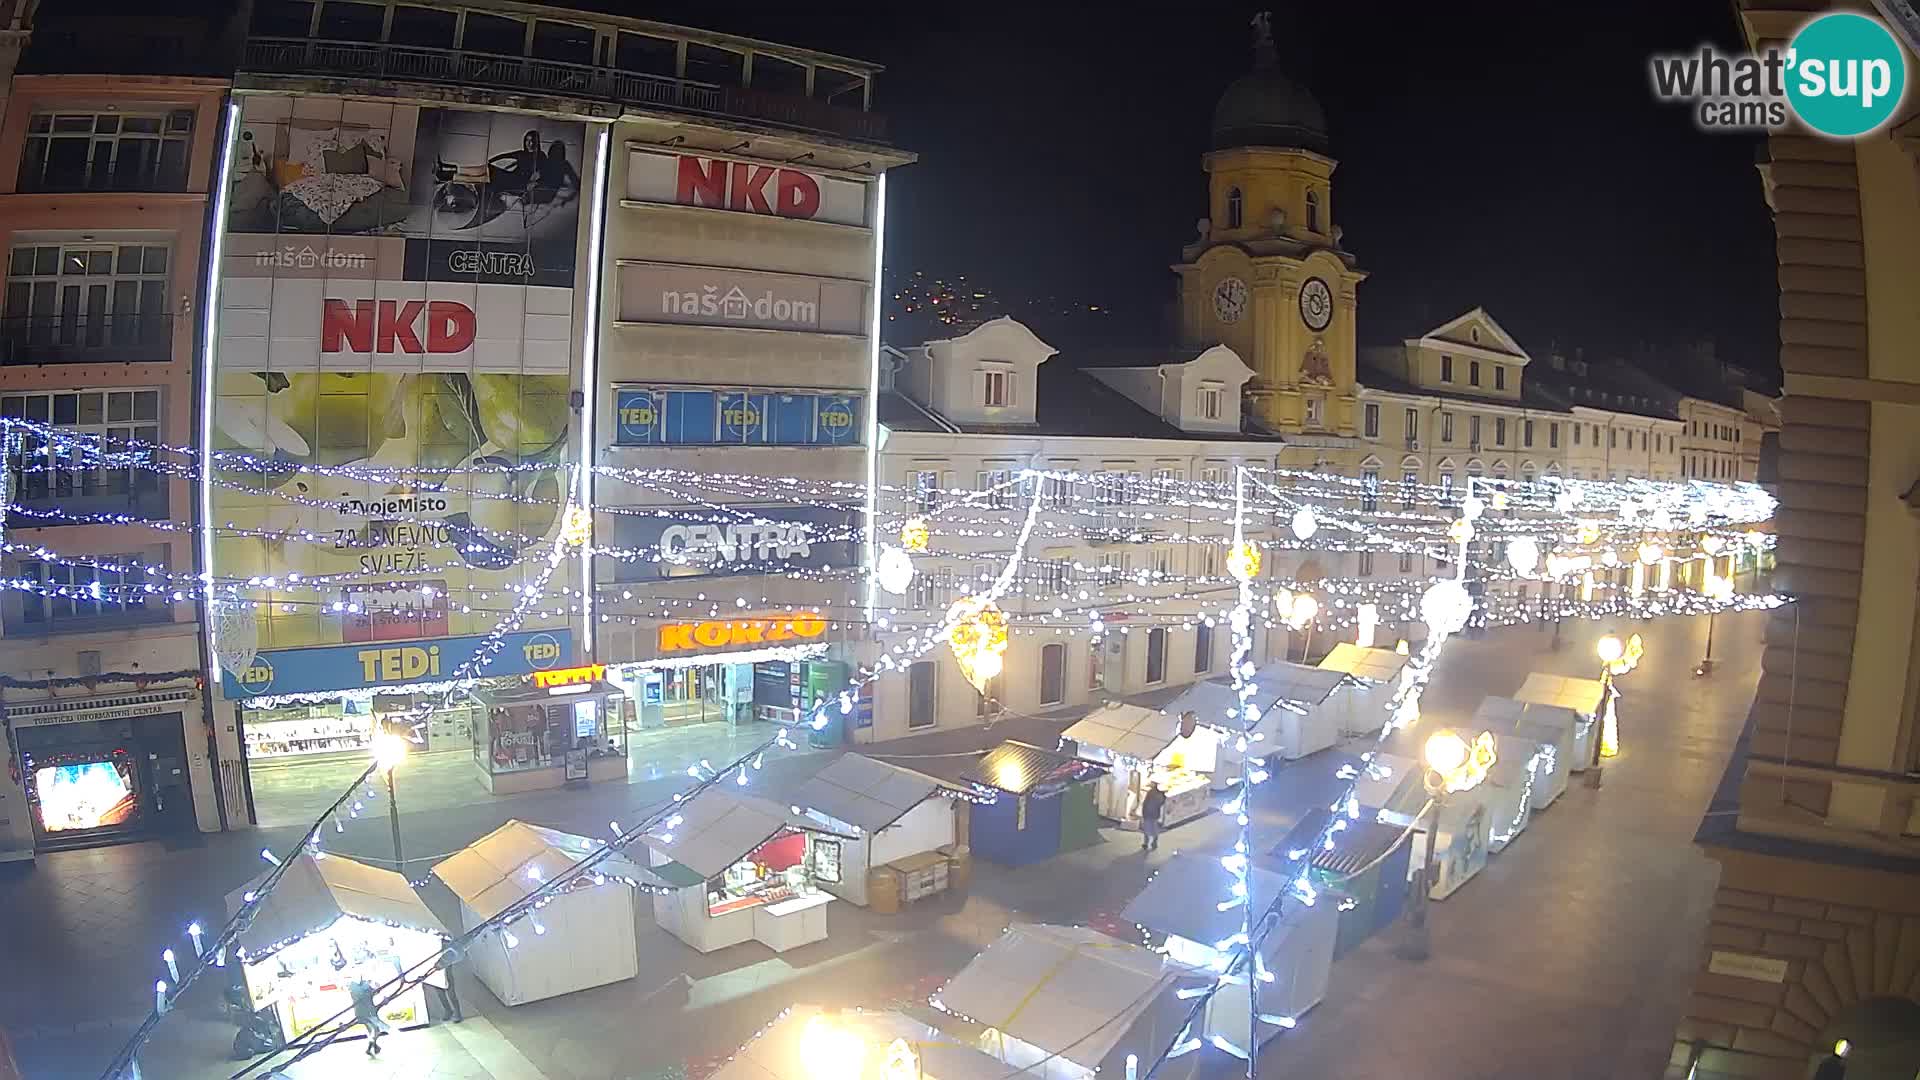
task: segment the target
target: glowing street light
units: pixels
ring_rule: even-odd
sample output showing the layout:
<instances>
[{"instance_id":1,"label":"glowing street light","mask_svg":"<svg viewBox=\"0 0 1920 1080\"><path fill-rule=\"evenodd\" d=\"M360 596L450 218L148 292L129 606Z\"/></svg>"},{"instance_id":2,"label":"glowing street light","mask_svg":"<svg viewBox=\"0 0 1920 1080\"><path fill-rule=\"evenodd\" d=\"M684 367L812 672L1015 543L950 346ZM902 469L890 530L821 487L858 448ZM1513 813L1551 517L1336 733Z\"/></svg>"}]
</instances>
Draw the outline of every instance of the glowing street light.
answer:
<instances>
[{"instance_id":1,"label":"glowing street light","mask_svg":"<svg viewBox=\"0 0 1920 1080\"><path fill-rule=\"evenodd\" d=\"M816 1015L808 1020L801 1034L799 1050L800 1063L810 1080L844 1080L862 1075L867 1051L866 1045L860 1037L827 1017Z\"/></svg>"},{"instance_id":2,"label":"glowing street light","mask_svg":"<svg viewBox=\"0 0 1920 1080\"><path fill-rule=\"evenodd\" d=\"M410 749L409 739L390 729L378 731L372 741L372 750L377 769L384 774L387 791L387 800L394 853L395 870L405 875L405 868L394 778L398 767L406 758Z\"/></svg>"},{"instance_id":3,"label":"glowing street light","mask_svg":"<svg viewBox=\"0 0 1920 1080\"><path fill-rule=\"evenodd\" d=\"M1609 667L1618 662L1624 656L1625 646L1621 639L1617 635L1609 634L1602 637L1598 642L1596 651L1600 660Z\"/></svg>"}]
</instances>

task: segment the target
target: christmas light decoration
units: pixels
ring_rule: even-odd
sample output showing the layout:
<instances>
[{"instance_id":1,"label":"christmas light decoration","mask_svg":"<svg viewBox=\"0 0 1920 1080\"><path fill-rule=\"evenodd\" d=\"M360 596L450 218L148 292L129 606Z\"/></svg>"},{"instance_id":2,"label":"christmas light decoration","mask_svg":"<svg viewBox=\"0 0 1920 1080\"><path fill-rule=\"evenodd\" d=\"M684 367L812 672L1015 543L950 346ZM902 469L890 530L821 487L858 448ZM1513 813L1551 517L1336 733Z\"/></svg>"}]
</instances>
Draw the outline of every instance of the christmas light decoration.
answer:
<instances>
[{"instance_id":1,"label":"christmas light decoration","mask_svg":"<svg viewBox=\"0 0 1920 1080\"><path fill-rule=\"evenodd\" d=\"M1524 576L1532 574L1540 560L1540 550L1538 542L1532 536L1522 536L1508 542L1506 549L1506 555L1509 566L1518 574Z\"/></svg>"},{"instance_id":2,"label":"christmas light decoration","mask_svg":"<svg viewBox=\"0 0 1920 1080\"><path fill-rule=\"evenodd\" d=\"M947 620L950 625L949 646L963 673L979 692L984 693L988 682L1001 673L1007 644L1007 620L997 604L982 595L957 601L948 611Z\"/></svg>"},{"instance_id":3,"label":"christmas light decoration","mask_svg":"<svg viewBox=\"0 0 1920 1080\"><path fill-rule=\"evenodd\" d=\"M1229 552L1226 561L1229 572L1234 579L1241 582L1248 582L1258 577L1261 567L1261 555L1259 549L1243 541L1237 541Z\"/></svg>"},{"instance_id":4,"label":"christmas light decoration","mask_svg":"<svg viewBox=\"0 0 1920 1080\"><path fill-rule=\"evenodd\" d=\"M927 550L931 535L930 528L926 519L917 516L907 519L902 525L900 531L901 546L906 552L921 553Z\"/></svg>"},{"instance_id":5,"label":"christmas light decoration","mask_svg":"<svg viewBox=\"0 0 1920 1080\"><path fill-rule=\"evenodd\" d=\"M1310 540L1317 529L1317 522L1312 512L1309 508L1302 506L1294 512L1290 520L1290 528L1295 538L1302 541Z\"/></svg>"},{"instance_id":6,"label":"christmas light decoration","mask_svg":"<svg viewBox=\"0 0 1920 1080\"><path fill-rule=\"evenodd\" d=\"M910 556L901 548L889 545L883 546L875 566L875 579L882 589L896 595L904 594L910 585L915 571Z\"/></svg>"},{"instance_id":7,"label":"christmas light decoration","mask_svg":"<svg viewBox=\"0 0 1920 1080\"><path fill-rule=\"evenodd\" d=\"M1452 793L1467 791L1479 785L1486 777L1497 760L1496 742L1491 732L1483 731L1470 742L1451 729L1442 729L1429 737L1423 747L1423 760L1432 776L1430 787Z\"/></svg>"}]
</instances>

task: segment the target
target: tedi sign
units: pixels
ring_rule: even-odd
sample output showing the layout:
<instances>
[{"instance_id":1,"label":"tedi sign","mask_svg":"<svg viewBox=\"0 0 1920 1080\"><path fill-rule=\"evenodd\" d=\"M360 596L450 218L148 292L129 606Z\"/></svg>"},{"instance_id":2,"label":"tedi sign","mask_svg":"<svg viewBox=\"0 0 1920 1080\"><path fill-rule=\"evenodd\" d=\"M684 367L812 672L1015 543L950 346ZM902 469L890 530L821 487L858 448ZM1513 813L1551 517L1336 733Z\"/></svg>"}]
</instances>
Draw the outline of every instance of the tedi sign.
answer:
<instances>
[{"instance_id":1,"label":"tedi sign","mask_svg":"<svg viewBox=\"0 0 1920 1080\"><path fill-rule=\"evenodd\" d=\"M321 352L440 354L464 352L472 347L476 334L476 315L470 306L454 301L345 300L328 298L322 301Z\"/></svg>"}]
</instances>

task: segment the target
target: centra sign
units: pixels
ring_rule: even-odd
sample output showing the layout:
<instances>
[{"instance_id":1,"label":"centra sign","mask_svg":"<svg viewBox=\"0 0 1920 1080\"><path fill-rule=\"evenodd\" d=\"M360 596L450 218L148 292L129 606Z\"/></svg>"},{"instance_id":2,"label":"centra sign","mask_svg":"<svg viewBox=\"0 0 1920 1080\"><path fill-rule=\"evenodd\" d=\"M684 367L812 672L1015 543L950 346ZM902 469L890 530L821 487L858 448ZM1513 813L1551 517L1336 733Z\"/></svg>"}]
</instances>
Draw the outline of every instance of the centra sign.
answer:
<instances>
[{"instance_id":1,"label":"centra sign","mask_svg":"<svg viewBox=\"0 0 1920 1080\"><path fill-rule=\"evenodd\" d=\"M815 613L798 613L790 615L751 616L729 620L710 620L662 624L658 631L658 650L663 653L691 651L699 649L783 644L816 640L824 636L828 628L825 620Z\"/></svg>"}]
</instances>

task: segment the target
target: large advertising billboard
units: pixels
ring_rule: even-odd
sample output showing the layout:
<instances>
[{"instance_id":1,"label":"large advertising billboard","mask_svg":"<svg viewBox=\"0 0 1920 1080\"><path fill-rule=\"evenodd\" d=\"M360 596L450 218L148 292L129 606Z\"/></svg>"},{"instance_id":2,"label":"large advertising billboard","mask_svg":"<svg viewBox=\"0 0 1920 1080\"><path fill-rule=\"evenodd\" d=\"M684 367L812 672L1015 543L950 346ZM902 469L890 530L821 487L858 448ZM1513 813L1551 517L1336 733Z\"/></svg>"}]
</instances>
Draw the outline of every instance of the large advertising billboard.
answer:
<instances>
[{"instance_id":1,"label":"large advertising billboard","mask_svg":"<svg viewBox=\"0 0 1920 1080\"><path fill-rule=\"evenodd\" d=\"M216 575L325 578L325 588L281 589L261 611L259 646L268 649L485 633L514 603L509 587L534 576L559 526L575 454L570 437L577 362L574 285L581 271L584 125L534 116L311 97L245 95L228 195L212 415L216 450L244 452L271 465L251 470L224 468L213 491Z\"/></svg>"}]
</instances>

